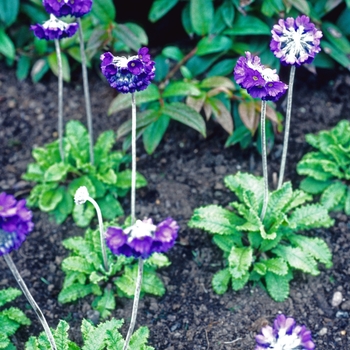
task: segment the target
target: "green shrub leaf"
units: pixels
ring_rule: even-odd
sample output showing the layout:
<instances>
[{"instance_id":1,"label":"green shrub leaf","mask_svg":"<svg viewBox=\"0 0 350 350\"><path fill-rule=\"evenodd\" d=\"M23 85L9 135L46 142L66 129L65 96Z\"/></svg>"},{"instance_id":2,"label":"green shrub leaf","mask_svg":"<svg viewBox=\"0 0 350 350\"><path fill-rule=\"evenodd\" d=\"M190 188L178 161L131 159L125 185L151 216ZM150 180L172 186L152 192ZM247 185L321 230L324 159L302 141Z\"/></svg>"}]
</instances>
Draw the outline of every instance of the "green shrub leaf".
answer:
<instances>
[{"instance_id":1,"label":"green shrub leaf","mask_svg":"<svg viewBox=\"0 0 350 350\"><path fill-rule=\"evenodd\" d=\"M231 277L230 270L227 268L217 272L213 277L212 282L212 286L214 291L218 294L223 294L227 291Z\"/></svg>"},{"instance_id":2,"label":"green shrub leaf","mask_svg":"<svg viewBox=\"0 0 350 350\"><path fill-rule=\"evenodd\" d=\"M267 290L271 297L276 301L281 302L283 301L288 297L289 293L289 281L288 277L275 274L272 272L267 272L265 278Z\"/></svg>"},{"instance_id":3,"label":"green shrub leaf","mask_svg":"<svg viewBox=\"0 0 350 350\"><path fill-rule=\"evenodd\" d=\"M346 194L347 188L347 186L341 182L337 181L333 183L324 190L321 196L320 201L322 205L326 208L331 211L332 210L339 204L344 200Z\"/></svg>"},{"instance_id":4,"label":"green shrub leaf","mask_svg":"<svg viewBox=\"0 0 350 350\"><path fill-rule=\"evenodd\" d=\"M249 247L243 247L239 248L235 247L232 247L231 251L228 258L230 272L233 278L238 279L242 278L248 271L253 261L253 250Z\"/></svg>"}]
</instances>

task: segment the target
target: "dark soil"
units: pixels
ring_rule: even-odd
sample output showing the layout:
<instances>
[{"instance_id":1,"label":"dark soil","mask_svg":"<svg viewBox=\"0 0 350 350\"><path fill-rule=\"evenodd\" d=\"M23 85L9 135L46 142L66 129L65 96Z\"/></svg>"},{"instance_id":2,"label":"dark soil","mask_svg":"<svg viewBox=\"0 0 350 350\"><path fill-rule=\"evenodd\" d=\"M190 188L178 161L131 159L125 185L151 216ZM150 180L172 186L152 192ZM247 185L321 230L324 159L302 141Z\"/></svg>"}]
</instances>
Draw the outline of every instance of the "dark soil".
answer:
<instances>
[{"instance_id":1,"label":"dark soil","mask_svg":"<svg viewBox=\"0 0 350 350\"><path fill-rule=\"evenodd\" d=\"M208 124L208 136L205 140L195 131L173 122L160 146L152 156L147 155L140 140L138 144L138 169L149 181L148 187L137 192L137 217L150 216L157 222L170 215L178 221L181 227L177 244L168 254L172 264L159 272L168 290L163 298L147 296L142 299L136 326L146 325L150 328L150 344L158 350L253 349L255 345L254 337L263 325L271 322L279 312L292 316L311 329L318 350L350 349L350 327L349 323L350 301L350 220L343 214L335 214L335 226L326 230L315 230L311 233L325 239L334 254L334 267L328 270L321 267L321 275L314 277L298 273L291 284L290 297L283 303L275 302L259 287L250 284L238 292L230 291L219 297L211 289L211 278L222 265L221 251L212 244L210 236L202 231L190 229L186 225L195 207L213 203L228 204L233 196L223 185L223 177L241 170L261 175L261 157L254 149L243 151L237 147L223 148L227 135L213 121ZM0 77L0 189L21 198L28 196L32 185L20 179L31 159L31 148L53 141L57 136L57 84L54 76L34 86L30 81L18 82L13 71L2 66ZM62 305L57 302L57 296L61 288L64 276L59 266L68 253L60 243L65 238L83 234L83 229L77 228L70 219L60 226L49 220L47 214L34 210L35 229L19 250L11 253L13 259L37 302L41 307L51 327L56 327L59 319L69 320L72 340L80 342L80 325L83 318L91 317L91 299L87 298L74 304ZM322 73L315 77L302 68L297 73L286 178L296 187L301 179L296 173L296 164L309 148L305 141L305 134L331 128L341 119L349 118L350 102L350 74L339 73L329 81L322 79ZM95 137L101 132L110 128L115 129L130 116L128 111L108 118L105 112L116 93L97 77L92 77L90 87L94 120ZM85 123L85 114L81 80L77 79L64 87L64 110L66 119L78 119ZM18 299L18 305L32 320L31 327L22 327L13 339L20 349L31 334L37 335L42 328L23 296ZM282 145L280 134L268 160L272 184L278 172ZM131 312L132 300L118 298L114 317L126 319L126 325L122 330L125 335ZM4 260L0 259L0 287L16 287L16 283ZM337 307L332 307L331 301L336 290L342 292L343 302ZM123 205L127 212L130 199L126 198ZM280 107L284 113L284 103Z\"/></svg>"}]
</instances>

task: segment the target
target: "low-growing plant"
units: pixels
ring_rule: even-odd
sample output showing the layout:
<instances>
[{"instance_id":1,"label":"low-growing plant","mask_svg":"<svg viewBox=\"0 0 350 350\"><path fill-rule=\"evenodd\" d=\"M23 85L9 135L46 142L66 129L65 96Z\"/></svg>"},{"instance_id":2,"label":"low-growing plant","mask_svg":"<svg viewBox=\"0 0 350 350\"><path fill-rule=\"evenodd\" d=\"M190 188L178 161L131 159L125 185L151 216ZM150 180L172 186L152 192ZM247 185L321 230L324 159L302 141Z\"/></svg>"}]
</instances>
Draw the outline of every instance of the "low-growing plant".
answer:
<instances>
[{"instance_id":1,"label":"low-growing plant","mask_svg":"<svg viewBox=\"0 0 350 350\"><path fill-rule=\"evenodd\" d=\"M78 350L83 349L106 350L122 350L125 341L119 331L120 328L123 324L123 320L112 319L95 326L88 321L84 319L81 326L81 330L83 342L83 346L81 347L69 339L69 333L68 335L69 326L67 322L61 319L53 333L53 336L56 342L57 350ZM149 335L149 331L147 327L141 327L132 335L128 350L154 350L154 348L147 345ZM25 346L25 350L46 350L50 348L50 345L44 332L37 337L31 336Z\"/></svg>"},{"instance_id":2,"label":"low-growing plant","mask_svg":"<svg viewBox=\"0 0 350 350\"><path fill-rule=\"evenodd\" d=\"M341 120L333 129L321 131L317 135L313 134L306 135L306 141L318 151L306 153L297 166L297 170L298 174L308 176L300 182L300 188L305 191L312 194L320 194L320 203L330 211L345 211L346 215L350 215L350 122L346 120Z\"/></svg>"},{"instance_id":3,"label":"low-growing plant","mask_svg":"<svg viewBox=\"0 0 350 350\"><path fill-rule=\"evenodd\" d=\"M17 348L11 341L10 337L13 336L18 329L22 325L30 325L31 323L24 313L17 307L11 307L0 310L0 349L12 350ZM17 288L8 288L0 290L0 307L2 308L5 304L9 303L15 299L23 293Z\"/></svg>"},{"instance_id":4,"label":"low-growing plant","mask_svg":"<svg viewBox=\"0 0 350 350\"><path fill-rule=\"evenodd\" d=\"M91 294L96 296L92 305L95 310L99 311L102 318L108 317L110 312L116 308L115 295L132 298L135 291L135 284L137 277L137 260L132 257L128 258L122 255L116 256L107 248L107 256L109 271L105 271L102 254L99 230L94 230L88 229L83 237L75 237L69 238L63 241L63 245L71 251L70 255L62 261L62 269L66 274L62 290L59 295L58 300L62 303L71 302ZM161 296L165 293L165 288L162 281L156 274L156 269L171 265L168 259L164 254L154 253L150 258L145 261L145 266L141 291L142 294L146 293ZM108 227L116 223L107 223Z\"/></svg>"},{"instance_id":5,"label":"low-growing plant","mask_svg":"<svg viewBox=\"0 0 350 350\"><path fill-rule=\"evenodd\" d=\"M215 274L212 281L212 285L215 292L222 294L226 292L231 281L232 288L237 291L243 288L249 280L260 283L265 286L271 297L278 302L287 298L289 294L289 282L293 277L293 272L297 270L314 275L319 275L318 262L325 264L327 268L331 267L331 253L327 245L321 238L304 236L302 231L322 227L330 227L334 222L329 216L326 208L318 204L303 204L313 198L300 190L293 191L290 181L285 183L280 189L270 193L268 206L263 222L260 218L260 213L262 209L264 188L263 179L244 173L238 173L225 177L225 185L238 196L238 201L231 202L228 209L214 204L196 209L188 225L194 228L199 228L213 234L213 241L224 253L224 269Z\"/></svg>"},{"instance_id":6,"label":"low-growing plant","mask_svg":"<svg viewBox=\"0 0 350 350\"><path fill-rule=\"evenodd\" d=\"M79 121L69 121L66 126L66 134L64 141L65 162L61 162L58 140L41 147L35 148L32 153L35 163L30 163L26 173L22 176L26 180L38 183L33 188L28 199L28 207L39 207L42 211L50 213L58 223L64 222L68 215L72 214L74 220L78 226L83 227L88 226L95 214L93 206L89 203L85 206L73 206L73 198L76 191L82 185L86 186L101 208L103 217L109 220L124 214L118 198L126 195L131 186L131 170L127 169L121 170L122 166L130 162L130 157L119 151L112 151L115 140L114 132L110 130L102 133L94 146L94 153L95 163L91 166L89 158L89 137L86 129ZM146 185L147 183L144 177L138 173L136 179L136 187L138 188Z\"/></svg>"}]
</instances>

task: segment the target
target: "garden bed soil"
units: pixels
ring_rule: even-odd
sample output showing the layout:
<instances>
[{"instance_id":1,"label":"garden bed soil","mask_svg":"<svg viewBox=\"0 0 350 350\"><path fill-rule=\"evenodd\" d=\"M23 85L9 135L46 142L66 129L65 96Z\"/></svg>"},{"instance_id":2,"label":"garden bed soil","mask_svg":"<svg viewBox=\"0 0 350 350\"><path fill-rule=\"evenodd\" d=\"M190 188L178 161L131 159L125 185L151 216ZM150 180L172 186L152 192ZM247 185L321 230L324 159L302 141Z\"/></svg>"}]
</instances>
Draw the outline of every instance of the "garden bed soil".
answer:
<instances>
[{"instance_id":1,"label":"garden bed soil","mask_svg":"<svg viewBox=\"0 0 350 350\"><path fill-rule=\"evenodd\" d=\"M180 224L179 240L168 255L172 263L169 267L160 270L159 274L166 286L166 294L160 298L145 295L141 302L136 326L148 326L150 330L150 344L158 350L204 350L255 349L254 337L263 325L271 323L277 314L281 312L294 317L311 329L317 350L350 349L350 327L349 323L350 301L350 222L347 216L339 213L334 215L335 223L333 228L312 230L311 234L323 238L332 250L334 266L328 270L321 266L321 274L317 277L298 273L291 283L290 295L286 301L279 303L273 301L260 287L249 284L238 292L229 291L223 295L216 295L212 290L211 281L213 274L222 267L222 253L212 242L208 233L186 227L195 207L214 203L226 205L232 200L232 194L223 184L223 176L241 171L261 175L261 158L254 148L243 151L237 146L225 149L224 144L227 136L220 126L211 121L208 125L208 136L206 140L196 132L176 122L172 122L161 144L152 156L148 156L138 140L138 169L148 180L148 187L137 191L137 217L150 216L157 222L169 216L175 218ZM14 71L1 65L0 78L0 189L21 198L27 197L32 185L20 178L32 160L31 148L53 141L57 136L57 80L52 75L36 85L29 81L17 82ZM34 210L35 228L21 248L11 255L34 297L45 315L50 326L56 327L60 319L69 320L71 340L81 342L80 325L83 318L93 317L90 297L72 304L59 305L57 298L62 286L64 275L59 266L67 254L61 243L63 239L84 233L70 219L60 226L49 220L48 214ZM350 104L350 74L340 72L331 76L331 80L323 79L324 71L315 76L302 68L297 71L297 80L295 86L290 140L286 176L297 187L301 179L296 172L296 164L310 148L305 141L305 134L333 127L339 120L349 118ZM130 111L107 117L106 112L115 92L96 76L92 76L90 85L95 136L110 128L114 130L129 117ZM75 119L85 122L85 116L82 83L79 77L64 87L64 113L66 120ZM19 349L23 349L28 336L36 335L43 329L22 295L17 304L33 322L31 326L21 328L12 339ZM277 176L282 146L282 135L278 135L268 160L271 184ZM122 332L125 336L131 313L132 300L118 298L114 317L126 319ZM0 258L0 288L18 286L4 260ZM343 302L334 308L330 302L336 290L342 292ZM130 202L127 197L122 203L127 213ZM284 112L285 102L279 108Z\"/></svg>"}]
</instances>

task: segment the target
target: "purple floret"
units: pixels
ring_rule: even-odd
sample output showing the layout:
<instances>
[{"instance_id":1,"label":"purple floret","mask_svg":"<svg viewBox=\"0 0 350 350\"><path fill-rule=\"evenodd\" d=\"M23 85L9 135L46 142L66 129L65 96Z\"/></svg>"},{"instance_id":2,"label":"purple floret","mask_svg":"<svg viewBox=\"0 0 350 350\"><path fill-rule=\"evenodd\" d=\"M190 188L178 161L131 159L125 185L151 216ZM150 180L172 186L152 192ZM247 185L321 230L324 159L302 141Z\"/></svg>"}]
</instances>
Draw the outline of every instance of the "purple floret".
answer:
<instances>
[{"instance_id":1,"label":"purple floret","mask_svg":"<svg viewBox=\"0 0 350 350\"><path fill-rule=\"evenodd\" d=\"M261 329L261 334L257 335L256 338L257 345L255 350L275 349L296 350L312 350L316 347L312 340L311 332L304 326L297 325L294 319L290 317L286 317L283 315L279 315L275 320L273 326L266 326Z\"/></svg>"},{"instance_id":2,"label":"purple floret","mask_svg":"<svg viewBox=\"0 0 350 350\"><path fill-rule=\"evenodd\" d=\"M65 38L71 37L77 32L78 28L78 23L71 23L69 24L57 19L54 15L50 14L50 19L43 24L36 24L31 26L30 28L34 33L34 35L40 39L53 40L57 39L59 40Z\"/></svg>"},{"instance_id":3,"label":"purple floret","mask_svg":"<svg viewBox=\"0 0 350 350\"><path fill-rule=\"evenodd\" d=\"M25 207L26 201L24 200L17 201L14 197L4 192L0 194L0 256L9 253L13 250L19 248L26 238L26 237L33 229L34 225L32 221L32 212Z\"/></svg>"},{"instance_id":4,"label":"purple floret","mask_svg":"<svg viewBox=\"0 0 350 350\"><path fill-rule=\"evenodd\" d=\"M119 255L123 255L128 257L132 256L136 258L142 257L141 258L146 259L151 256L154 252L167 252L175 243L179 227L174 219L168 218L155 226L150 218L142 221L138 220L134 225L123 230L123 229L116 227L108 227L106 235L106 242L113 254Z\"/></svg>"},{"instance_id":5,"label":"purple floret","mask_svg":"<svg viewBox=\"0 0 350 350\"><path fill-rule=\"evenodd\" d=\"M104 76L105 76L111 87L122 93L132 93L136 91L140 91L145 90L154 78L155 76L155 62L151 60L148 52L148 48L144 47L138 51L138 55L127 58L125 57L115 57L109 51L101 55L101 70Z\"/></svg>"},{"instance_id":6,"label":"purple floret","mask_svg":"<svg viewBox=\"0 0 350 350\"><path fill-rule=\"evenodd\" d=\"M280 19L277 24L273 26L272 32L272 39L269 47L276 57L280 59L281 63L285 65L292 65L299 66L305 63L311 63L314 59L316 54L321 51L320 44L320 39L323 35L321 31L316 28L314 24L310 22L310 18L304 15L298 17L295 19L291 17L284 20Z\"/></svg>"},{"instance_id":7,"label":"purple floret","mask_svg":"<svg viewBox=\"0 0 350 350\"><path fill-rule=\"evenodd\" d=\"M86 14L90 12L92 7L92 0L43 0L43 4L47 12L56 16L56 17L60 17L70 15L76 17L81 17Z\"/></svg>"},{"instance_id":8,"label":"purple floret","mask_svg":"<svg viewBox=\"0 0 350 350\"><path fill-rule=\"evenodd\" d=\"M251 52L246 52L246 57L240 57L238 60L234 70L234 77L236 81L242 88L247 89L247 91L252 97L267 100L277 101L287 90L288 86L279 80L279 76L277 75L276 70L273 70L262 65L258 56L252 56Z\"/></svg>"}]
</instances>

